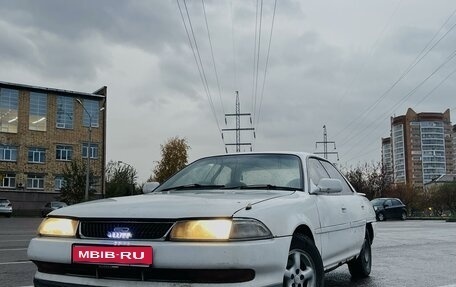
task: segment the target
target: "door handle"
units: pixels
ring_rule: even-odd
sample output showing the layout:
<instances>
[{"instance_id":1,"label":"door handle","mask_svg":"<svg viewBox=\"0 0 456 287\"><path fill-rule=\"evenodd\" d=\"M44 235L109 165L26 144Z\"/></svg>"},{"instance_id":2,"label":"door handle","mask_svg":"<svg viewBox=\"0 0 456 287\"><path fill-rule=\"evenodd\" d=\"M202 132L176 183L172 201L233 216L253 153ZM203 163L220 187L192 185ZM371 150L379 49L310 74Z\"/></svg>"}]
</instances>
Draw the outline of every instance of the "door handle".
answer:
<instances>
[{"instance_id":1,"label":"door handle","mask_svg":"<svg viewBox=\"0 0 456 287\"><path fill-rule=\"evenodd\" d=\"M363 209L366 207L363 205L360 207Z\"/></svg>"},{"instance_id":2,"label":"door handle","mask_svg":"<svg viewBox=\"0 0 456 287\"><path fill-rule=\"evenodd\" d=\"M342 209L341 207L342 213L346 213L347 209L348 208L342 207Z\"/></svg>"}]
</instances>

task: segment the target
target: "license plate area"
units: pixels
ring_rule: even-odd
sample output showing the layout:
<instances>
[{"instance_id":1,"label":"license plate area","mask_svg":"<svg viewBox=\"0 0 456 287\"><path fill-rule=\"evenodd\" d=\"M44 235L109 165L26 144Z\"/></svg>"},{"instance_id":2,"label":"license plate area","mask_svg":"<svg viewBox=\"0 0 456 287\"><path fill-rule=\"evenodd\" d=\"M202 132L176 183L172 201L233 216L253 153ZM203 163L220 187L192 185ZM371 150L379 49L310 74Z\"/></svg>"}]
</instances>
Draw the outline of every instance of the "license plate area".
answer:
<instances>
[{"instance_id":1,"label":"license plate area","mask_svg":"<svg viewBox=\"0 0 456 287\"><path fill-rule=\"evenodd\" d=\"M153 248L150 246L122 246L100 245L83 245L73 244L72 249L72 263L94 264L107 265L141 266L147 267L153 265Z\"/></svg>"}]
</instances>

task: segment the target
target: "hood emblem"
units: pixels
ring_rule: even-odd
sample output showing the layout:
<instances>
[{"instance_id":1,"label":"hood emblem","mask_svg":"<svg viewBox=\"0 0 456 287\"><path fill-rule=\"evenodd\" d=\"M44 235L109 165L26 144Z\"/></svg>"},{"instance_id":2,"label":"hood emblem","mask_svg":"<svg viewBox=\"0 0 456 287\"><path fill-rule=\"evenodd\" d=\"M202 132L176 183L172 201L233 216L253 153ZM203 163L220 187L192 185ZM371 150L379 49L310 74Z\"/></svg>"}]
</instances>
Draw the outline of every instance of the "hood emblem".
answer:
<instances>
[{"instance_id":1,"label":"hood emblem","mask_svg":"<svg viewBox=\"0 0 456 287\"><path fill-rule=\"evenodd\" d=\"M128 227L115 227L112 231L108 231L107 233L107 237L113 239L129 239L133 237L133 235Z\"/></svg>"}]
</instances>

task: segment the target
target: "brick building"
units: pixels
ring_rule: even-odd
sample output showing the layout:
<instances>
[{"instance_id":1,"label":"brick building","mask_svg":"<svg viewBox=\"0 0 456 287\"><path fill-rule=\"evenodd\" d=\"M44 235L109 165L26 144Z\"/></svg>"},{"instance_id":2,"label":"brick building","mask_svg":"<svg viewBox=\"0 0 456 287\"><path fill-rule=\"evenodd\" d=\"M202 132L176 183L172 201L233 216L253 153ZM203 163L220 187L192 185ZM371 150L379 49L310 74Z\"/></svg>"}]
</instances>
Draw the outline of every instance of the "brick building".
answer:
<instances>
[{"instance_id":1,"label":"brick building","mask_svg":"<svg viewBox=\"0 0 456 287\"><path fill-rule=\"evenodd\" d=\"M103 195L104 189L104 168L106 161L106 104L107 88L103 87L92 93L79 92L11 83L0 82L0 196L13 197L13 207L15 198L23 202L22 207L31 206L27 198L43 197L42 194L48 194L48 198L55 199L59 192L62 184L62 172L66 164L74 159L86 160L90 155L90 169L94 176L94 180L90 187ZM89 147L89 133L91 137L91 143Z\"/></svg>"}]
</instances>

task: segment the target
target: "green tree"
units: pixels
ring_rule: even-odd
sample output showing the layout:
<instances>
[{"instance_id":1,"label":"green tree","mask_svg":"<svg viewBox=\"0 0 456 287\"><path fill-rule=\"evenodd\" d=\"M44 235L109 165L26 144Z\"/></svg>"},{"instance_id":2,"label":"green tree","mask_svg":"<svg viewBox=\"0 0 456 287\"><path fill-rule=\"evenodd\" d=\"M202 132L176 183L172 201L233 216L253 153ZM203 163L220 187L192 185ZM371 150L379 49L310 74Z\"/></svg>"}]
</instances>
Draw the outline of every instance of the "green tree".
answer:
<instances>
[{"instance_id":1,"label":"green tree","mask_svg":"<svg viewBox=\"0 0 456 287\"><path fill-rule=\"evenodd\" d=\"M190 148L185 138L173 137L167 141L164 145L161 145L161 160L157 162L152 174L148 181L156 181L162 183L174 174L183 168L187 164L188 158L188 151Z\"/></svg>"},{"instance_id":2,"label":"green tree","mask_svg":"<svg viewBox=\"0 0 456 287\"><path fill-rule=\"evenodd\" d=\"M73 204L79 203L84 201L85 190L86 182L86 164L82 162L77 160L73 160L65 165L63 173L63 178L64 182L61 191L60 200L70 205ZM89 183L93 183L93 174L91 173L89 177ZM89 198L94 192L89 189Z\"/></svg>"},{"instance_id":3,"label":"green tree","mask_svg":"<svg viewBox=\"0 0 456 287\"><path fill-rule=\"evenodd\" d=\"M137 170L130 165L126 164L116 161L111 161L107 163L106 172L106 197L111 197L124 196L137 194L140 192L136 186L137 174Z\"/></svg>"}]
</instances>

